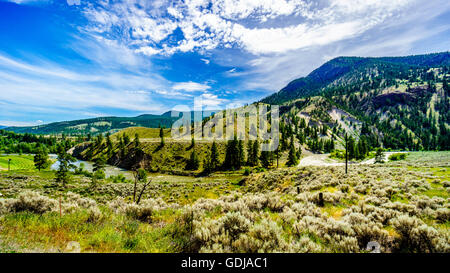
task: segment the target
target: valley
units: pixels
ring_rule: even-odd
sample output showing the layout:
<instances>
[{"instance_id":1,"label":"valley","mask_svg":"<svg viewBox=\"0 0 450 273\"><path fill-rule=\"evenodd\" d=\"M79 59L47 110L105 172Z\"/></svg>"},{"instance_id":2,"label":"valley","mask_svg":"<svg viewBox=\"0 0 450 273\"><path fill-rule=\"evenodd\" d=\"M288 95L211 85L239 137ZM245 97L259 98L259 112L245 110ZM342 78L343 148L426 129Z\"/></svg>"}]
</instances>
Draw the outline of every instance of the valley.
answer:
<instances>
[{"instance_id":1,"label":"valley","mask_svg":"<svg viewBox=\"0 0 450 273\"><path fill-rule=\"evenodd\" d=\"M190 123L187 139L176 139L171 134L171 126L177 120L167 113L160 115L145 115L132 118L109 117L56 123L31 127L11 127L0 129L0 252L71 252L71 241L80 245L79 252L250 253L264 252L315 253L367 253L373 251L367 246L375 242L383 253L450 253L450 211L449 86L449 52L403 57L370 58L341 57L330 60L305 77L294 80L278 92L249 106L204 113L201 121ZM243 122L249 125L238 139L238 111L244 112L251 107L268 107L267 121L251 125L250 119L260 120L261 116L243 115ZM250 131L263 128L272 133L278 126L278 145L269 150L263 150L262 145L274 143L250 138ZM230 126L233 138L206 139L206 130L212 120L216 121L214 131ZM273 118L276 111L274 105L279 105L279 121ZM226 119L226 113L233 113L231 121Z\"/></svg>"}]
</instances>

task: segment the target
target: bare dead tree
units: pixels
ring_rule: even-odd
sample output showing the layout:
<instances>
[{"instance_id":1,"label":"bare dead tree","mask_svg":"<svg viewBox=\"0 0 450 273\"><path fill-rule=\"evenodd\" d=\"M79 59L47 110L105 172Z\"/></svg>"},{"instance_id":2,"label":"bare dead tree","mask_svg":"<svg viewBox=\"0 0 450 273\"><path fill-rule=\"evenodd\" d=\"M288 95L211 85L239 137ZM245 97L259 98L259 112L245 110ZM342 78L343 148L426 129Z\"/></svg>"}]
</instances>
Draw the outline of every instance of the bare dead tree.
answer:
<instances>
[{"instance_id":1,"label":"bare dead tree","mask_svg":"<svg viewBox=\"0 0 450 273\"><path fill-rule=\"evenodd\" d=\"M133 174L135 179L133 193L133 202L136 202L134 203L139 204L143 194L148 186L152 181L151 179L149 180L148 181L147 175L144 169L140 168L135 170L134 170ZM139 182L143 182L144 184L142 188L139 193L137 200L136 201L136 197L138 190L138 184Z\"/></svg>"}]
</instances>

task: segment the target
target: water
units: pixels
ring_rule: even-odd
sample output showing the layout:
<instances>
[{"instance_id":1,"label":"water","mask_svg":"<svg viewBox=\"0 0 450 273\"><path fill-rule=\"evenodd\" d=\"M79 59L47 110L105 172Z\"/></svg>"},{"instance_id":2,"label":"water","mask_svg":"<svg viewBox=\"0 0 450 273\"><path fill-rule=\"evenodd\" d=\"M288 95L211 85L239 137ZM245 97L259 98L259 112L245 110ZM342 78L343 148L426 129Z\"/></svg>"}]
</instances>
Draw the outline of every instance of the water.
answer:
<instances>
[{"instance_id":1,"label":"water","mask_svg":"<svg viewBox=\"0 0 450 273\"><path fill-rule=\"evenodd\" d=\"M133 179L133 176L131 172L125 169L120 168L110 165L106 165L105 169L104 170L107 178L111 176L116 176L120 174L124 175L127 179ZM81 163L85 164L83 169L86 171L92 172L93 170L93 162L84 161L76 159L78 160L72 164L78 167L80 167ZM52 170L58 170L59 166L59 161L55 161L50 168ZM58 155L54 154L50 154L49 157L56 160Z\"/></svg>"}]
</instances>

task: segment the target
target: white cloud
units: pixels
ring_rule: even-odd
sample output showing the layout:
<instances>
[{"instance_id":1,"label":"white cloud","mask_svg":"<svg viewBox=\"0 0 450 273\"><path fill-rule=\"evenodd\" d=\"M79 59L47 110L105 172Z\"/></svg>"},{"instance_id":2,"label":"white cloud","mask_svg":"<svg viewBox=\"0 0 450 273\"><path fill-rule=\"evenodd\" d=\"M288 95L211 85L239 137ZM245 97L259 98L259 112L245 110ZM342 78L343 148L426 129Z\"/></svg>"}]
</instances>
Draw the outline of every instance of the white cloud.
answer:
<instances>
[{"instance_id":1,"label":"white cloud","mask_svg":"<svg viewBox=\"0 0 450 273\"><path fill-rule=\"evenodd\" d=\"M50 0L7 0L5 1L12 2L18 4L38 4L43 3L45 4L50 2Z\"/></svg>"},{"instance_id":2,"label":"white cloud","mask_svg":"<svg viewBox=\"0 0 450 273\"><path fill-rule=\"evenodd\" d=\"M183 82L173 85L172 89L175 90L180 90L189 92L200 91L205 91L211 88L211 87L207 85L190 81L188 82Z\"/></svg>"},{"instance_id":3,"label":"white cloud","mask_svg":"<svg viewBox=\"0 0 450 273\"><path fill-rule=\"evenodd\" d=\"M210 62L210 60L202 58L199 60L203 61L207 66Z\"/></svg>"},{"instance_id":4,"label":"white cloud","mask_svg":"<svg viewBox=\"0 0 450 273\"><path fill-rule=\"evenodd\" d=\"M40 122L22 122L18 121L4 120L0 120L0 125L2 126L6 126L8 127L13 126L22 127L29 126L33 126L41 124Z\"/></svg>"},{"instance_id":5,"label":"white cloud","mask_svg":"<svg viewBox=\"0 0 450 273\"><path fill-rule=\"evenodd\" d=\"M93 29L113 35L117 28L121 29L118 39L133 47L137 47L137 51L147 55L162 54L169 55L176 52L201 51L209 50L219 47L241 47L254 54L280 53L312 46L325 45L358 35L377 25L381 24L410 5L415 0L395 0L389 1L367 0L335 0L317 3L309 1L287 0L219 0L215 1L197 0L185 0L187 1L161 2L155 7L133 1L103 2L98 6L88 6L85 10L86 17L94 24ZM165 40L177 29L181 30L184 37L175 43L172 39ZM117 27L110 32L112 26ZM288 17L287 23L282 22Z\"/></svg>"},{"instance_id":6,"label":"white cloud","mask_svg":"<svg viewBox=\"0 0 450 273\"><path fill-rule=\"evenodd\" d=\"M163 88L169 84L167 81L158 78L154 79L144 75L125 74L111 71L97 72L95 76L89 75L89 71L82 73L65 70L54 65L48 66L44 63L32 64L17 61L5 56L0 56L0 90L13 90L13 92L0 92L0 101L5 101L18 110L21 106L43 108L39 111L45 112L51 108L62 108L67 112L82 109L89 109L95 107L101 107L143 112L161 112L168 108L150 97L150 93L153 88Z\"/></svg>"},{"instance_id":7,"label":"white cloud","mask_svg":"<svg viewBox=\"0 0 450 273\"><path fill-rule=\"evenodd\" d=\"M202 94L200 98L201 98L202 104L205 108L204 110L216 110L221 109L228 100L217 97L219 96L214 94L209 93L205 93L203 94Z\"/></svg>"}]
</instances>

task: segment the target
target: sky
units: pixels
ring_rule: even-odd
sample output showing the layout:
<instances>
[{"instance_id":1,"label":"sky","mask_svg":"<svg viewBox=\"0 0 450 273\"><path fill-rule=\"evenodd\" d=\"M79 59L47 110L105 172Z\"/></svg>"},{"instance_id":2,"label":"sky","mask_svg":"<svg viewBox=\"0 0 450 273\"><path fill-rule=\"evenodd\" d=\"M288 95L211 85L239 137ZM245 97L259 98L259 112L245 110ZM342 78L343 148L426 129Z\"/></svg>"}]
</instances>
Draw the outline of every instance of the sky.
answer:
<instances>
[{"instance_id":1,"label":"sky","mask_svg":"<svg viewBox=\"0 0 450 273\"><path fill-rule=\"evenodd\" d=\"M450 0L321 0L317 1L291 0L186 0L182 1L146 0L0 0L0 126L28 126L60 121L106 116L136 116L142 114L160 114L182 105L192 106L195 98L201 98L206 109L222 109L230 105L237 106L257 101L279 90L292 80L306 75L330 59L340 56L398 56L448 51L450 47Z\"/></svg>"}]
</instances>

